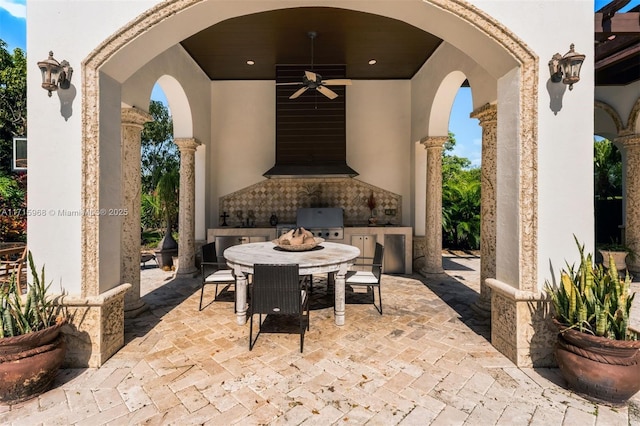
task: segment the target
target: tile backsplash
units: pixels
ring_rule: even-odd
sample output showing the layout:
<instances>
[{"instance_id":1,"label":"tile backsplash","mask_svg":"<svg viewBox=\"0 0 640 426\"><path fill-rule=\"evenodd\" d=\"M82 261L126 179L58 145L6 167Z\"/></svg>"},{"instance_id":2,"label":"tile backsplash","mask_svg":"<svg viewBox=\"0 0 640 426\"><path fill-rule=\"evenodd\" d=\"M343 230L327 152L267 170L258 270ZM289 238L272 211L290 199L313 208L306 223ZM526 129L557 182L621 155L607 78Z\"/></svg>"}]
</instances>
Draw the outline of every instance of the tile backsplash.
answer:
<instances>
[{"instance_id":1,"label":"tile backsplash","mask_svg":"<svg viewBox=\"0 0 640 426\"><path fill-rule=\"evenodd\" d=\"M352 178L279 178L268 179L219 198L220 212L228 215L226 222L228 226L254 226L258 227L269 226L270 217L275 214L279 223L295 223L297 209L307 207L340 207L344 209L344 222L346 226L367 224L371 213L366 201L372 193L377 205L372 212L380 224L390 224L401 225L401 214L402 196ZM222 224L221 218L218 225Z\"/></svg>"}]
</instances>

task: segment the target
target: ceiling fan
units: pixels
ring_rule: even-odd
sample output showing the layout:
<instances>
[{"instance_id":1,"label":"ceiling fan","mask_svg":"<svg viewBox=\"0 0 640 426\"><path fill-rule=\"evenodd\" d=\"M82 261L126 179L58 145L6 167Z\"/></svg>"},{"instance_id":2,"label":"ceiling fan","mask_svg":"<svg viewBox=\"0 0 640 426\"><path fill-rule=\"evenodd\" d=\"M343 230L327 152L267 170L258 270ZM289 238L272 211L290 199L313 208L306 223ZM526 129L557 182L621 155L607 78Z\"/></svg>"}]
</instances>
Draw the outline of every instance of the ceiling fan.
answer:
<instances>
[{"instance_id":1,"label":"ceiling fan","mask_svg":"<svg viewBox=\"0 0 640 426\"><path fill-rule=\"evenodd\" d=\"M307 34L311 40L311 71L304 71L302 78L302 82L284 83L276 83L276 85L300 85L304 86L300 88L289 97L289 99L294 99L300 96L306 91L310 89L314 89L321 93L329 99L335 99L339 95L327 87L325 86L338 85L351 85L351 79L331 79L323 80L321 75L313 72L313 42L318 33L312 31Z\"/></svg>"}]
</instances>

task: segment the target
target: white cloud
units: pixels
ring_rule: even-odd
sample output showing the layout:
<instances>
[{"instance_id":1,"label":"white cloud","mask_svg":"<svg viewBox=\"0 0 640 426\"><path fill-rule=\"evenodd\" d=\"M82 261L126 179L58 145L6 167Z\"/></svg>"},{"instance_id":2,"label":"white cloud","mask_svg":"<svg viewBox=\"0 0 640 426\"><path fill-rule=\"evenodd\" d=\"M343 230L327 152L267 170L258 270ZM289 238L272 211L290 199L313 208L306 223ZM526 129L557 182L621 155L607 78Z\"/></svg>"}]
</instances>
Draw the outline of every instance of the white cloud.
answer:
<instances>
[{"instance_id":1,"label":"white cloud","mask_svg":"<svg viewBox=\"0 0 640 426\"><path fill-rule=\"evenodd\" d=\"M0 0L0 9L3 9L13 16L17 18L26 19L26 5L25 0Z\"/></svg>"}]
</instances>

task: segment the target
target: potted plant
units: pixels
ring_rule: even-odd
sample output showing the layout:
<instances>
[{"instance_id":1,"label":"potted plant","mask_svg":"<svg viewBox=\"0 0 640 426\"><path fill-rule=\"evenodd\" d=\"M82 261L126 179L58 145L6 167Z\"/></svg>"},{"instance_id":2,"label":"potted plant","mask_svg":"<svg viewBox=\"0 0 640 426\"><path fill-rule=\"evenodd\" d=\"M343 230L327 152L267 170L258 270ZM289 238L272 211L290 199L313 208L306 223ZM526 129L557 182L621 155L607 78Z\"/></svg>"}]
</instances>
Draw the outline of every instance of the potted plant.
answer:
<instances>
[{"instance_id":1,"label":"potted plant","mask_svg":"<svg viewBox=\"0 0 640 426\"><path fill-rule=\"evenodd\" d=\"M0 288L0 403L13 404L32 398L50 389L53 383L58 370L64 359L66 351L66 344L60 329L66 323L66 319L58 314L59 310L54 301L47 293L50 286L44 284L44 267L39 277L30 251L28 259L34 282L29 286L26 296L21 293L14 276L7 286Z\"/></svg>"},{"instance_id":2,"label":"potted plant","mask_svg":"<svg viewBox=\"0 0 640 426\"><path fill-rule=\"evenodd\" d=\"M164 270L170 270L174 265L173 258L178 255L178 244L172 234L174 227L174 223L178 213L179 203L179 169L172 169L166 173L160 178L156 189L156 193L159 201L158 205L161 213L164 217L166 227L165 234L155 250L156 257L160 267Z\"/></svg>"},{"instance_id":3,"label":"potted plant","mask_svg":"<svg viewBox=\"0 0 640 426\"><path fill-rule=\"evenodd\" d=\"M551 299L553 311L553 321L559 331L555 348L555 354L559 369L566 380L570 388L592 399L614 403L624 403L640 389L640 343L637 332L629 328L629 315L634 295L629 290L631 281L628 274L623 278L618 274L614 258L608 257L608 268L604 268L602 264L595 265L591 254L585 255L584 246L576 240L580 255L580 265L576 268L572 265L561 271L559 284L555 286L546 281L546 290Z\"/></svg>"},{"instance_id":4,"label":"potted plant","mask_svg":"<svg viewBox=\"0 0 640 426\"><path fill-rule=\"evenodd\" d=\"M610 243L598 245L598 250L602 256L604 265L608 267L608 259L613 256L618 271L623 271L627 269L626 261L627 257L632 260L634 259L634 254L632 250L627 246L616 241L611 241Z\"/></svg>"}]
</instances>

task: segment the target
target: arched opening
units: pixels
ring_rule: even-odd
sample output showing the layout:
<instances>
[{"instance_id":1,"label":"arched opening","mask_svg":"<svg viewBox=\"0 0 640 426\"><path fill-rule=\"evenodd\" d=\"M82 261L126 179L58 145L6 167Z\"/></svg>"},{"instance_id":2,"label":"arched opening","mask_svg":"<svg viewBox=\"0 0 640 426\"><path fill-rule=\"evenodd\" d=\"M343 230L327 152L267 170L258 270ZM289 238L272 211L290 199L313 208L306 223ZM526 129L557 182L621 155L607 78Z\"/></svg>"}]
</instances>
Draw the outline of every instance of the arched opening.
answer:
<instances>
[{"instance_id":1,"label":"arched opening","mask_svg":"<svg viewBox=\"0 0 640 426\"><path fill-rule=\"evenodd\" d=\"M622 156L617 146L609 139L596 135L594 139L594 184L595 236L596 247L624 246L622 167Z\"/></svg>"},{"instance_id":2,"label":"arched opening","mask_svg":"<svg viewBox=\"0 0 640 426\"><path fill-rule=\"evenodd\" d=\"M624 172L625 168L624 161L625 156L622 148L616 141L623 127L622 121L618 114L613 107L603 102L595 101L594 116L595 121L593 146L594 158L594 192L595 238L596 248L616 248L623 247L625 243L625 225Z\"/></svg>"},{"instance_id":3,"label":"arched opening","mask_svg":"<svg viewBox=\"0 0 640 426\"><path fill-rule=\"evenodd\" d=\"M517 161L504 162L501 166L510 171L509 191L519 195L520 203L507 211L510 226L498 242L505 246L501 278L512 285L528 291L537 287L537 275L536 262L530 260L537 259L537 192L526 188L535 188L537 172L537 58L520 40L491 18L466 4L443 6L435 3L413 3L417 17L432 13L435 19L441 17L452 24L445 29L432 27L406 13L398 14L389 1L381 10L373 5L359 4L360 9L397 18L448 39L471 59L477 61L493 79L501 78L508 82L511 103L518 106L504 115L504 120L508 123L505 141L507 149L518 153ZM166 49L172 49L179 40L171 37L181 37L229 17L230 10L218 10L216 2L198 1L184 1L178 9L175 3L158 5L127 25L88 56L83 63L83 73L86 89L83 93L83 162L82 203L85 208L99 207L100 201L96 194L109 163L100 164L101 135L94 130L109 125L103 106L115 102L105 96L104 88L115 88L114 92L151 58ZM412 109L423 118L410 122L412 139L417 140L427 135L447 135L448 112L443 116L432 108L431 93L426 93L428 106L411 104ZM98 294L101 290L101 271L109 267L110 259L106 260L90 249L82 249L82 290L88 294ZM100 222L84 220L82 225L85 248L95 246L105 234ZM465 78L462 74L453 76L445 82L452 85L441 98L450 108L456 93ZM211 99L199 111L193 110L193 127L197 128L210 121ZM474 34L479 36L493 55L492 61L465 44ZM219 195L213 191L207 191L204 197L209 207ZM419 84L411 83L411 90L419 95ZM437 133L442 122L443 134ZM167 35L167 39L158 37L159 33ZM195 130L189 137L199 136ZM192 102L193 92L187 91ZM268 9L266 2L259 7ZM339 7L340 2L329 2ZM257 12L257 9L241 13ZM495 101L494 97L484 101Z\"/></svg>"},{"instance_id":4,"label":"arched opening","mask_svg":"<svg viewBox=\"0 0 640 426\"><path fill-rule=\"evenodd\" d=\"M174 130L173 119L168 99L160 84L156 83L152 91L149 107L149 112L153 120L145 124L141 137L141 219L143 252L152 253L159 267L167 271L175 268L173 259L177 256L178 246L177 224L179 184L179 175L180 157L178 148L174 142Z\"/></svg>"},{"instance_id":5,"label":"arched opening","mask_svg":"<svg viewBox=\"0 0 640 426\"><path fill-rule=\"evenodd\" d=\"M478 250L480 246L480 189L481 152L482 138L481 129L474 120L469 118L473 110L473 106L471 88L462 86L457 91L451 110L449 121L449 139L445 145L443 155L443 247L458 250ZM457 130L453 127L459 123Z\"/></svg>"}]
</instances>

